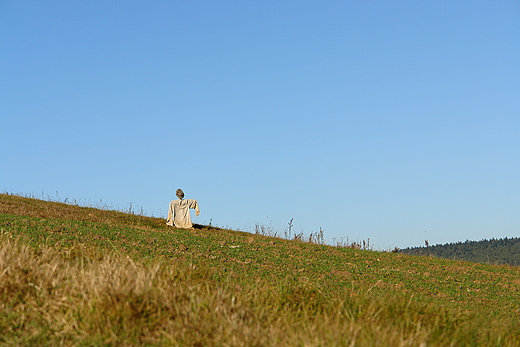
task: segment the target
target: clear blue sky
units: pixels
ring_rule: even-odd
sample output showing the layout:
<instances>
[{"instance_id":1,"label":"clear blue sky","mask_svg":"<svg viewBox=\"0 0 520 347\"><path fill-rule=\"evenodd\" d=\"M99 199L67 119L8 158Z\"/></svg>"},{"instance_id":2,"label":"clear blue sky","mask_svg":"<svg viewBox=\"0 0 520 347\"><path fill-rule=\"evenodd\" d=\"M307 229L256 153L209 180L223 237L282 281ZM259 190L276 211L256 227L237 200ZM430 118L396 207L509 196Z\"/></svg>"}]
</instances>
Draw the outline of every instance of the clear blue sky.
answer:
<instances>
[{"instance_id":1,"label":"clear blue sky","mask_svg":"<svg viewBox=\"0 0 520 347\"><path fill-rule=\"evenodd\" d=\"M405 0L363 1L12 1L0 1L0 191L53 196L109 205L117 209L139 206L148 214L163 218L178 187L200 203L201 215L194 222L251 231L257 223L283 232L294 217L294 232L311 233L323 229L328 242L348 237L350 241L368 240L378 249L424 245L426 239L432 244L520 236L520 0L411 1Z\"/></svg>"}]
</instances>

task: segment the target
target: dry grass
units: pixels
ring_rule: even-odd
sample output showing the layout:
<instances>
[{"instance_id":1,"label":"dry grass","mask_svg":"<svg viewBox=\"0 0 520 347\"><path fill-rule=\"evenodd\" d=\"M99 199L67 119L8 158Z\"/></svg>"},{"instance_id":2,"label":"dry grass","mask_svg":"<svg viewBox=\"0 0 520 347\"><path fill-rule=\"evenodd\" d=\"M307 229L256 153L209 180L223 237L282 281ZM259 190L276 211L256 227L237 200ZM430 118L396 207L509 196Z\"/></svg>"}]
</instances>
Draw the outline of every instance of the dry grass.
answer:
<instances>
[{"instance_id":1,"label":"dry grass","mask_svg":"<svg viewBox=\"0 0 520 347\"><path fill-rule=\"evenodd\" d=\"M213 274L206 269L161 263L140 265L128 258L116 254L106 255L97 260L85 256L79 246L71 252L60 252L46 247L36 250L4 236L0 241L0 294L2 298L0 322L2 345L74 346L78 345L103 346L169 345L176 346L350 346L460 346L467 345L465 339L481 339L482 345L490 345L485 333L480 333L472 322L476 317L468 313L454 312L416 303L404 297L393 295L378 299L365 297L362 291L350 291L330 298L306 283L260 283L242 286L231 279L218 283L211 280ZM512 327L500 326L505 344Z\"/></svg>"},{"instance_id":2,"label":"dry grass","mask_svg":"<svg viewBox=\"0 0 520 347\"><path fill-rule=\"evenodd\" d=\"M172 231L150 219L137 220L131 215L106 215L106 211L65 206L58 204L0 195L0 212L14 214L12 209L38 218L5 216L0 229L0 345L8 346L519 346L520 337L517 313L508 314L498 310L497 306L514 301L518 291L515 280L517 270L395 254L329 247L223 230ZM496 277L501 286L485 297L480 289L491 287ZM97 243L105 229L112 231L110 244ZM126 251L125 241L134 248L142 247L144 256ZM484 300L482 305L464 309L465 302ZM163 252L171 248L171 256L148 256ZM29 246L23 236L31 236L35 246ZM76 237L71 241L63 242L71 234ZM69 220L87 220L76 225ZM517 301L510 306L516 310Z\"/></svg>"}]
</instances>

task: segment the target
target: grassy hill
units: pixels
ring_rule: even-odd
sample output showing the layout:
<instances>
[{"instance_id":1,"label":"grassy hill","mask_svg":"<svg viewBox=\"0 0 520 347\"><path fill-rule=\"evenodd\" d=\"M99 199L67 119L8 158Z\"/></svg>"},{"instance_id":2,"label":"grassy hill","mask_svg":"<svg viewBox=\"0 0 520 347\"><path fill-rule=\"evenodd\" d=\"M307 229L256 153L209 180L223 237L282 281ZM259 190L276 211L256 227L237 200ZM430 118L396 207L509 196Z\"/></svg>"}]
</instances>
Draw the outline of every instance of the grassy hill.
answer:
<instances>
[{"instance_id":1,"label":"grassy hill","mask_svg":"<svg viewBox=\"0 0 520 347\"><path fill-rule=\"evenodd\" d=\"M203 226L193 230L177 230L166 226L162 219L0 194L0 345L6 346L520 346L520 269L516 267L487 265L443 259L329 246Z\"/></svg>"}]
</instances>

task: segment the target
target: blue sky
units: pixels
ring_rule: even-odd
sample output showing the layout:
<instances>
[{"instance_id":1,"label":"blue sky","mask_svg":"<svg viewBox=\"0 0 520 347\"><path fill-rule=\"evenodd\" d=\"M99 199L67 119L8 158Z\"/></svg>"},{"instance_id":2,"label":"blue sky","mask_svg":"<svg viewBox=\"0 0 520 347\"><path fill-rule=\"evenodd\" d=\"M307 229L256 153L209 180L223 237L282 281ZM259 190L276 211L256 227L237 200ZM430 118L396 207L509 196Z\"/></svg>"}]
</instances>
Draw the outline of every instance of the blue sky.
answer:
<instances>
[{"instance_id":1,"label":"blue sky","mask_svg":"<svg viewBox=\"0 0 520 347\"><path fill-rule=\"evenodd\" d=\"M0 142L0 191L60 197L125 209L130 203L157 217L164 217L177 188L200 202L201 214L194 222L250 231L258 224L283 232L293 218L293 232L308 234L323 229L327 242L368 240L377 249L401 248L461 241L520 236L520 2L511 0L475 1L149 1L20 1L0 1L0 115L2 127Z\"/></svg>"}]
</instances>

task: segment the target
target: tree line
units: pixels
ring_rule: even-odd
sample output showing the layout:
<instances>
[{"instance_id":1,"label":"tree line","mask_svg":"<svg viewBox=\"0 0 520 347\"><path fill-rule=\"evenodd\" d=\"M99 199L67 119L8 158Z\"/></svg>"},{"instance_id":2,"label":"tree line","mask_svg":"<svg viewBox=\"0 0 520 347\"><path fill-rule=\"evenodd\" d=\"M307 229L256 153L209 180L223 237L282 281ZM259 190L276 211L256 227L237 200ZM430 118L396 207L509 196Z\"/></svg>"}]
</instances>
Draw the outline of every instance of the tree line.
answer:
<instances>
[{"instance_id":1,"label":"tree line","mask_svg":"<svg viewBox=\"0 0 520 347\"><path fill-rule=\"evenodd\" d=\"M505 238L476 241L469 241L430 246L426 241L426 247L413 247L399 250L399 252L412 255L432 256L450 259L497 265L505 265L520 266L520 238L509 238Z\"/></svg>"}]
</instances>

